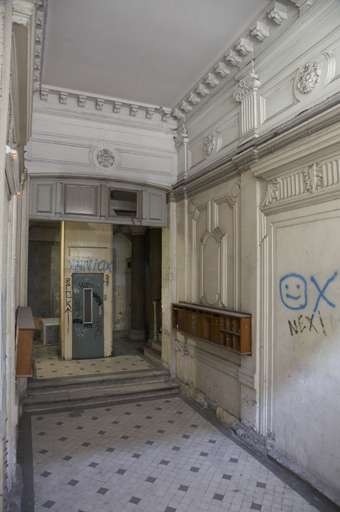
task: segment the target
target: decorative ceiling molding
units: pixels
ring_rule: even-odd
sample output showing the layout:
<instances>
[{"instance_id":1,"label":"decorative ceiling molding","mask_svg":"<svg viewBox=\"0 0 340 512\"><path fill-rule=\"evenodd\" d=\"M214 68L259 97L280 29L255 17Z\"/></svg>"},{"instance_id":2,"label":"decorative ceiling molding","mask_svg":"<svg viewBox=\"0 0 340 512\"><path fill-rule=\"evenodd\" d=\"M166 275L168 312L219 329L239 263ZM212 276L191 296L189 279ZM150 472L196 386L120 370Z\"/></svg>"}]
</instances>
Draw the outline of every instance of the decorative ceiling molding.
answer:
<instances>
[{"instance_id":1,"label":"decorative ceiling molding","mask_svg":"<svg viewBox=\"0 0 340 512\"><path fill-rule=\"evenodd\" d=\"M274 21L276 24L281 25L283 21L287 20L287 10L286 6L281 4L277 2L274 2L273 8L268 12L268 18Z\"/></svg>"},{"instance_id":2,"label":"decorative ceiling molding","mask_svg":"<svg viewBox=\"0 0 340 512\"><path fill-rule=\"evenodd\" d=\"M263 42L269 38L272 33L275 38L275 32L288 18L290 12L300 8L300 4L307 0L292 0L287 6L275 1L271 3L268 10L268 6L263 11L258 18L237 40L224 54L222 57L229 65L227 65L220 59L211 69L192 89L178 104L172 111L171 115L179 121L183 120L185 123L185 115L179 111L182 110L188 114L194 112L194 107L200 102L200 98L197 99L197 95L203 98L209 95L211 89L218 89L223 86L223 82L216 77L217 73L221 78L225 78L231 74L238 74L239 70L247 66L254 55L258 56ZM188 109L184 106L190 104Z\"/></svg>"},{"instance_id":3,"label":"decorative ceiling molding","mask_svg":"<svg viewBox=\"0 0 340 512\"><path fill-rule=\"evenodd\" d=\"M215 87L219 84L219 80L217 78L213 73L209 73L205 79L205 83L209 85L213 88Z\"/></svg>"},{"instance_id":4,"label":"decorative ceiling molding","mask_svg":"<svg viewBox=\"0 0 340 512\"><path fill-rule=\"evenodd\" d=\"M171 109L166 107L161 107L154 105L130 103L124 100L119 100L115 98L104 97L100 97L84 92L58 88L53 86L43 85L39 85L39 92L35 93L42 101L51 102L54 109L57 104L70 108L78 108L97 111L97 113L110 114L116 114L123 115L140 119L153 120L161 121L167 123L170 121L172 123L171 127L176 128L175 123L171 118Z\"/></svg>"},{"instance_id":5,"label":"decorative ceiling molding","mask_svg":"<svg viewBox=\"0 0 340 512\"><path fill-rule=\"evenodd\" d=\"M180 106L180 109L187 113L192 110L192 106L190 105L185 101L183 101Z\"/></svg>"},{"instance_id":6,"label":"decorative ceiling molding","mask_svg":"<svg viewBox=\"0 0 340 512\"><path fill-rule=\"evenodd\" d=\"M249 53L253 52L253 43L247 39L243 38L242 37L236 45L235 44L235 49L244 56L245 56Z\"/></svg>"},{"instance_id":7,"label":"decorative ceiling molding","mask_svg":"<svg viewBox=\"0 0 340 512\"><path fill-rule=\"evenodd\" d=\"M59 103L62 104L66 105L67 104L67 100L68 94L67 92L60 91L59 94Z\"/></svg>"},{"instance_id":8,"label":"decorative ceiling molding","mask_svg":"<svg viewBox=\"0 0 340 512\"><path fill-rule=\"evenodd\" d=\"M264 23L260 22L257 22L254 27L250 30L252 36L256 37L260 42L263 42L269 35L269 30L268 26Z\"/></svg>"},{"instance_id":9,"label":"decorative ceiling molding","mask_svg":"<svg viewBox=\"0 0 340 512\"><path fill-rule=\"evenodd\" d=\"M201 83L200 82L195 90L196 93L201 95L203 97L209 94L209 89Z\"/></svg>"},{"instance_id":10,"label":"decorative ceiling molding","mask_svg":"<svg viewBox=\"0 0 340 512\"><path fill-rule=\"evenodd\" d=\"M96 101L96 109L100 111L104 110L103 109L104 103L105 103L105 99L97 98Z\"/></svg>"},{"instance_id":11,"label":"decorative ceiling molding","mask_svg":"<svg viewBox=\"0 0 340 512\"><path fill-rule=\"evenodd\" d=\"M261 13L258 18L231 46L211 69L173 109L162 106L139 104L107 97L98 97L94 94L88 94L62 89L58 90L59 100L60 105L67 105L71 97L78 95L77 100L79 108L87 108L93 102L97 111L108 112L108 107L114 115L126 112L126 106L131 117L141 117L140 111L145 112L145 118L151 120L156 118L154 114L159 113L163 122L168 122L171 116L179 121L185 120L184 112L191 115L194 111L192 107L200 103L200 97L208 96L212 88L216 90L223 87L223 82L216 75L225 79L228 75L237 73L238 69L247 65L254 54L258 54L261 50L261 44L287 20L291 11L295 9L300 9L301 5L305 3L311 4L311 0L291 0L287 6L275 1ZM48 6L48 0L37 0L35 58L34 81L34 91L39 91L41 100L48 101L48 95L58 89L41 84L41 77L44 42L44 36ZM223 62L221 58L226 60L230 67Z\"/></svg>"},{"instance_id":12,"label":"decorative ceiling molding","mask_svg":"<svg viewBox=\"0 0 340 512\"><path fill-rule=\"evenodd\" d=\"M192 91L188 97L187 96L187 101L194 105L198 104L200 101L199 97L194 93Z\"/></svg>"},{"instance_id":13,"label":"decorative ceiling molding","mask_svg":"<svg viewBox=\"0 0 340 512\"><path fill-rule=\"evenodd\" d=\"M36 29L35 52L34 81L34 91L40 91L41 83L42 60L43 56L44 40L45 27L46 23L47 7L47 0L37 0L36 11Z\"/></svg>"},{"instance_id":14,"label":"decorative ceiling molding","mask_svg":"<svg viewBox=\"0 0 340 512\"><path fill-rule=\"evenodd\" d=\"M219 62L217 67L215 67L215 73L221 74L219 75L223 78L225 78L229 73L230 75L230 70L223 62Z\"/></svg>"},{"instance_id":15,"label":"decorative ceiling molding","mask_svg":"<svg viewBox=\"0 0 340 512\"><path fill-rule=\"evenodd\" d=\"M235 66L238 66L242 61L242 59L234 50L230 49L225 56L226 61L229 62Z\"/></svg>"},{"instance_id":16,"label":"decorative ceiling molding","mask_svg":"<svg viewBox=\"0 0 340 512\"><path fill-rule=\"evenodd\" d=\"M136 117L139 109L139 105L131 104L130 109L130 116L135 117Z\"/></svg>"}]
</instances>

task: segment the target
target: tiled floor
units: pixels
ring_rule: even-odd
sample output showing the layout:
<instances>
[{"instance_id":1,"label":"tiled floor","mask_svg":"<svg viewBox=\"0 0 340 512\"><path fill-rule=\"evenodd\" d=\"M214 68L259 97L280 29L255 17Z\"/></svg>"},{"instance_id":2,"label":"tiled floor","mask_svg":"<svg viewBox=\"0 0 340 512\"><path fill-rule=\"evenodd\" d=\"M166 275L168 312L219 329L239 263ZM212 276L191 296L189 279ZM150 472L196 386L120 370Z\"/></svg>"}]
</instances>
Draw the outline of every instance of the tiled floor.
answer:
<instances>
[{"instance_id":1,"label":"tiled floor","mask_svg":"<svg viewBox=\"0 0 340 512\"><path fill-rule=\"evenodd\" d=\"M213 419L189 401L176 396L104 406L65 412L46 412L23 416L25 427L21 434L21 442L26 444L24 461L24 478L26 482L23 511L28 512L44 512L48 510L63 512L121 511L150 512L217 512L221 511L242 512L256 511L267 512L311 512L315 510L330 510L312 496L300 483L296 482L282 470L265 460L255 457ZM34 509L30 503L30 482L32 467L34 474Z\"/></svg>"},{"instance_id":2,"label":"tiled floor","mask_svg":"<svg viewBox=\"0 0 340 512\"><path fill-rule=\"evenodd\" d=\"M78 376L101 375L110 373L127 372L138 370L147 370L155 367L140 355L142 352L142 347L145 343L131 341L123 338L114 339L113 348L113 352L115 356L101 359L76 360L66 361L59 359L59 345L44 346L41 340L35 340L33 347L33 358L35 370L35 377L39 379L46 379L62 377Z\"/></svg>"}]
</instances>

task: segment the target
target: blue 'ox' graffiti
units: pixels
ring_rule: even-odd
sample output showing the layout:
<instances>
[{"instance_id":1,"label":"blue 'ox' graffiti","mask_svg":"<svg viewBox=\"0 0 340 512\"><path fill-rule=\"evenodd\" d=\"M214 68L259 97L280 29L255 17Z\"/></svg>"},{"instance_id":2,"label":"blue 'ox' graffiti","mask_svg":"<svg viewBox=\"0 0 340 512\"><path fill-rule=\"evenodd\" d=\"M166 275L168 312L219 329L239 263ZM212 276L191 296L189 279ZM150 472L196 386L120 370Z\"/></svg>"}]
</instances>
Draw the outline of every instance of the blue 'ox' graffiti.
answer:
<instances>
[{"instance_id":1,"label":"blue 'ox' graffiti","mask_svg":"<svg viewBox=\"0 0 340 512\"><path fill-rule=\"evenodd\" d=\"M303 276L299 274L292 273L284 276L280 279L280 295L283 303L288 309L297 310L304 309L307 305L307 283ZM332 281L334 281L338 274L337 270L326 282L322 289L313 276L310 279L317 289L319 294L313 311L315 313L319 305L321 298L331 307L335 308L335 304L330 301L325 295L326 290Z\"/></svg>"},{"instance_id":2,"label":"blue 'ox' graffiti","mask_svg":"<svg viewBox=\"0 0 340 512\"><path fill-rule=\"evenodd\" d=\"M86 258L83 262L78 259L74 260L74 258L72 261L68 260L69 268L68 273L72 273L71 272L73 268L74 273L87 272L105 272L107 271L112 273L111 266L113 262L109 262L104 259L99 262L96 258L92 265L92 259L88 260Z\"/></svg>"}]
</instances>

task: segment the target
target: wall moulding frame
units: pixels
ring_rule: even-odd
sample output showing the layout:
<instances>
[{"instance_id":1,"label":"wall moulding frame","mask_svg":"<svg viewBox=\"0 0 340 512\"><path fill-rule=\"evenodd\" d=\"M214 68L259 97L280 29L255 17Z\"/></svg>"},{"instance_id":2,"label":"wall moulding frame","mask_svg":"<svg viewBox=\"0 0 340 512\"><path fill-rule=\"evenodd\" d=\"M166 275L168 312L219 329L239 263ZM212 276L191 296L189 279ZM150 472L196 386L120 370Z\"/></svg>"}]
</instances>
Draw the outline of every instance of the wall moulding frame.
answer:
<instances>
[{"instance_id":1,"label":"wall moulding frame","mask_svg":"<svg viewBox=\"0 0 340 512\"><path fill-rule=\"evenodd\" d=\"M200 241L200 302L206 306L221 307L225 307L223 300L226 277L225 273L226 261L226 237L218 227L217 227L211 232L206 231ZM216 283L216 287L211 295L212 297L215 293L215 297L211 300L208 300L207 284L205 281L205 274L208 273L208 278L210 275L210 285L212 276L211 277L207 268L208 262L215 262L212 258L214 255L212 249L215 249L216 265L217 270ZM209 257L205 254L209 251Z\"/></svg>"},{"instance_id":2,"label":"wall moulding frame","mask_svg":"<svg viewBox=\"0 0 340 512\"><path fill-rule=\"evenodd\" d=\"M262 210L260 218L260 235L261 239L260 250L260 292L262 309L259 332L259 386L261 400L259 406L259 423L258 432L263 435L275 438L274 390L275 358L275 342L277 338L275 318L278 292L277 288L278 278L276 266L277 256L276 245L277 231L282 228L290 228L310 222L340 218L339 213L340 195L333 201L327 200L321 207L319 203L307 205L309 210L295 209L286 201L284 209L275 211L270 209Z\"/></svg>"},{"instance_id":3,"label":"wall moulding frame","mask_svg":"<svg viewBox=\"0 0 340 512\"><path fill-rule=\"evenodd\" d=\"M235 182L232 187L228 187L231 191L207 201L199 203L194 200L190 202L189 213L191 216L191 249L192 253L191 278L192 287L191 292L191 296L194 303L198 296L201 303L207 306L222 307L226 307L227 299L228 267L227 268L228 254L227 255L228 247L232 247L233 251L233 301L228 306L236 310L239 308L240 288L240 278L239 274L240 262L240 233L239 204L238 200L240 188L239 182ZM211 237L216 245L217 272L216 295L213 303L207 299L204 283L204 271L205 251L206 245ZM231 210L232 222L232 234L224 233L219 226L219 208L226 203ZM202 212L206 212L207 220L205 232L198 241L197 228L197 222Z\"/></svg>"}]
</instances>

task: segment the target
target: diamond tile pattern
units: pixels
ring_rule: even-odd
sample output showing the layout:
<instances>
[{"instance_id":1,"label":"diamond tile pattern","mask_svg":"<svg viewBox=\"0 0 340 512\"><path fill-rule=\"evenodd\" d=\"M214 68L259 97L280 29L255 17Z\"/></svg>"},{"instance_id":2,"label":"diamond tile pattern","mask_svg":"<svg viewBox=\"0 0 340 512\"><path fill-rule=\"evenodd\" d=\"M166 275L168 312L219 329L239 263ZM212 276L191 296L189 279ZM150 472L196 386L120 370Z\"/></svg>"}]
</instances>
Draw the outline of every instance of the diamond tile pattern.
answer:
<instances>
[{"instance_id":1,"label":"diamond tile pattern","mask_svg":"<svg viewBox=\"0 0 340 512\"><path fill-rule=\"evenodd\" d=\"M32 434L35 502L35 512L44 512L48 509L57 512L100 512L225 512L246 512L256 510L263 512L310 512L318 510L239 445L219 431L216 427L177 396L165 401L164 397L140 402L137 408L132 402L86 410L82 414L82 430L78 430L79 418L69 416L69 411L46 414L39 422L32 416ZM119 425L113 423L113 418L119 417ZM104 430L106 435L98 435L99 428ZM42 438L39 434L41 427L45 433ZM174 423L168 423L171 418L175 419ZM64 442L59 441L61 436L65 438ZM63 424L55 425L59 419ZM92 422L94 415L99 419ZM41 449L48 446L48 451Z\"/></svg>"}]
</instances>

